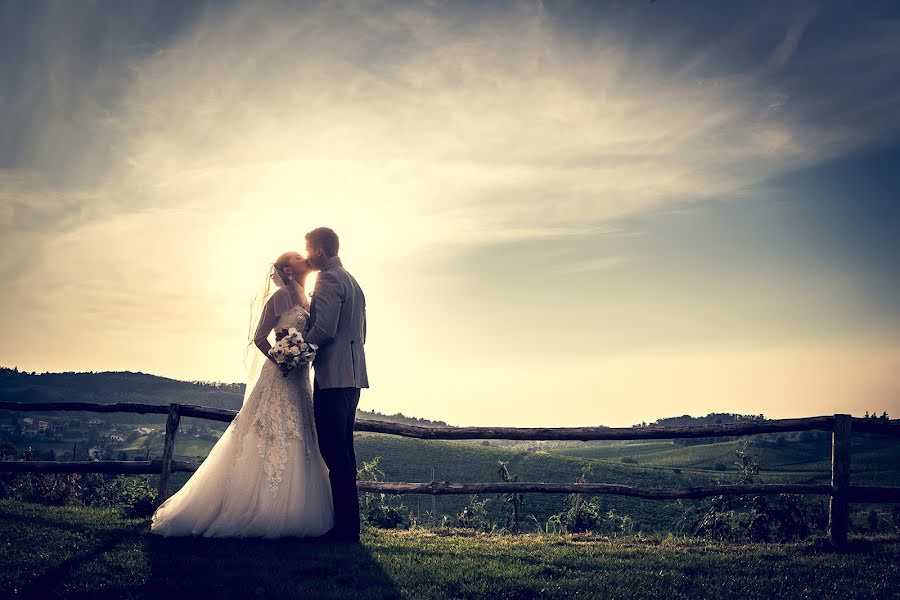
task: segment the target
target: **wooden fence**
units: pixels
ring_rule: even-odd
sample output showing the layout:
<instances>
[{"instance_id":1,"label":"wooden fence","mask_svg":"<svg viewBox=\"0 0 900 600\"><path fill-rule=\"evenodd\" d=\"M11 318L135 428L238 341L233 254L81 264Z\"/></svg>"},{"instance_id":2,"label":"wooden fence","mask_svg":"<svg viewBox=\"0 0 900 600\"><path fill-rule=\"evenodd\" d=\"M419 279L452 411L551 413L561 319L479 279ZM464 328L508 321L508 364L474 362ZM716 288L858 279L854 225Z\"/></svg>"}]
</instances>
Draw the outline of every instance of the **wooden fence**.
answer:
<instances>
[{"instance_id":1,"label":"wooden fence","mask_svg":"<svg viewBox=\"0 0 900 600\"><path fill-rule=\"evenodd\" d=\"M900 438L900 420L885 421L855 418L845 414L828 416L682 427L649 427L615 428L598 427L556 428L426 427L359 419L354 430L433 440L505 439L510 440L622 440L700 438L818 430L832 430L832 484L742 484L676 488L643 488L616 484L503 482L466 484L445 482L412 483L359 481L359 491L398 494L554 493L583 493L617 495L659 500L700 498L721 495L760 494L829 494L829 535L833 546L844 547L847 541L850 502L900 502L900 487L866 486L850 486L850 431L882 434ZM195 471L200 464L173 460L175 438L182 416L230 422L238 411L183 404L157 405L133 403L32 403L0 402L0 410L40 412L55 411L120 412L167 415L162 459L142 461L0 461L0 472L156 474L160 474L158 503L168 497L171 472Z\"/></svg>"}]
</instances>

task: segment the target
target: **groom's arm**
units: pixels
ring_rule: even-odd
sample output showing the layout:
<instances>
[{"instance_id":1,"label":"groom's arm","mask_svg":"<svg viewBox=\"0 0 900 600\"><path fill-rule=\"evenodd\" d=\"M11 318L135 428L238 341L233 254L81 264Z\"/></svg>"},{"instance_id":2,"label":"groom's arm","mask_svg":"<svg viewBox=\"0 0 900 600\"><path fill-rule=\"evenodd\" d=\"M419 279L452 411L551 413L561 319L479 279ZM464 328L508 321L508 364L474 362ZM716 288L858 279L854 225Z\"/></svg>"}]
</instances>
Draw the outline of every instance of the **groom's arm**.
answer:
<instances>
[{"instance_id":1,"label":"groom's arm","mask_svg":"<svg viewBox=\"0 0 900 600\"><path fill-rule=\"evenodd\" d=\"M306 342L320 346L330 343L336 335L343 298L343 288L336 278L327 272L321 272L317 280L313 300L313 314L309 332L306 337Z\"/></svg>"}]
</instances>

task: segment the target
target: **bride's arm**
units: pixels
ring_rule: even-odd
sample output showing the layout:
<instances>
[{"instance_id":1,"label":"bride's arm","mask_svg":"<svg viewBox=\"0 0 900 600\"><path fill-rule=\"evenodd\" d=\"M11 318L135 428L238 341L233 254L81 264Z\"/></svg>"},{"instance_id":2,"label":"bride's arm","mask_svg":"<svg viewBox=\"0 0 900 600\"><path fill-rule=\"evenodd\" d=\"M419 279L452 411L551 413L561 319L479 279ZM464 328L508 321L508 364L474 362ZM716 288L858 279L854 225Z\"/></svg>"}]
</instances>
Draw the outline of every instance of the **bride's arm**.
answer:
<instances>
[{"instance_id":1,"label":"bride's arm","mask_svg":"<svg viewBox=\"0 0 900 600\"><path fill-rule=\"evenodd\" d=\"M254 343L268 360L273 360L268 353L272 346L267 339L269 334L274 328L278 321L278 317L275 313L273 300L271 297L265 306L256 331L254 335Z\"/></svg>"}]
</instances>

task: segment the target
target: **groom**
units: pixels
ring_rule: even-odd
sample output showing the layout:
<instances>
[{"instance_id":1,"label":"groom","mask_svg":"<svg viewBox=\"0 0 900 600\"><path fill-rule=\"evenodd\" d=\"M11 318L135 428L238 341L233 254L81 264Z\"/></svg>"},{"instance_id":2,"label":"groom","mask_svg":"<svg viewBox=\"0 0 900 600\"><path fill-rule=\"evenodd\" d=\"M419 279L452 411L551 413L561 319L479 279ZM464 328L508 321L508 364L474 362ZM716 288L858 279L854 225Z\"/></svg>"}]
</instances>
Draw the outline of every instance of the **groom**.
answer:
<instances>
[{"instance_id":1,"label":"groom","mask_svg":"<svg viewBox=\"0 0 900 600\"><path fill-rule=\"evenodd\" d=\"M368 387L364 348L366 333L365 298L362 290L351 274L344 269L338 256L339 238L333 230L321 226L305 235L307 260L311 267L319 271L310 307L309 330L305 341L318 345L314 366L314 414L319 446L329 472L335 515L335 527L322 537L338 541L358 542L360 531L359 505L356 484L356 462L353 444L354 422L361 389Z\"/></svg>"}]
</instances>

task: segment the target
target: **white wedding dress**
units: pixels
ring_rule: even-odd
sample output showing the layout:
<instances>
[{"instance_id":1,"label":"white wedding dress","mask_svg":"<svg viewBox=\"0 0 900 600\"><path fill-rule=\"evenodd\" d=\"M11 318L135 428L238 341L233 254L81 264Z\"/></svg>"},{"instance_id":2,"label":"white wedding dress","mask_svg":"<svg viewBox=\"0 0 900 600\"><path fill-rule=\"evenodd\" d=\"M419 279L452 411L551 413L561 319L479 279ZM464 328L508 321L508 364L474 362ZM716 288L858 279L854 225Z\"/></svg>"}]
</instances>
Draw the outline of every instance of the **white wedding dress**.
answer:
<instances>
[{"instance_id":1,"label":"white wedding dress","mask_svg":"<svg viewBox=\"0 0 900 600\"><path fill-rule=\"evenodd\" d=\"M237 415L205 459L184 486L160 505L151 518L151 533L163 536L245 537L274 538L288 536L314 537L323 534L333 526L333 507L328 471L319 451L315 428L309 365L296 367L286 378L272 361L266 360L256 384ZM280 317L275 329L294 327L306 332L308 312L298 305Z\"/></svg>"}]
</instances>

